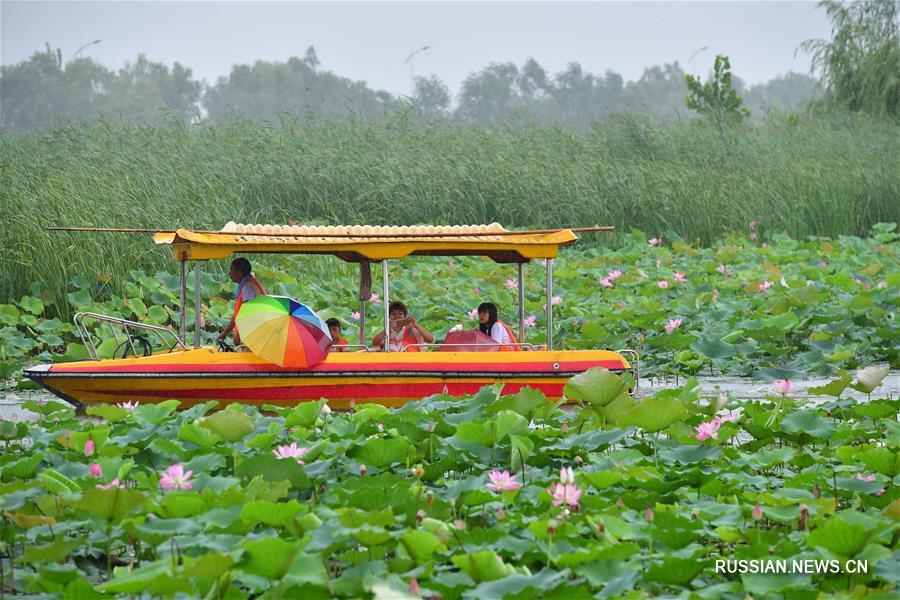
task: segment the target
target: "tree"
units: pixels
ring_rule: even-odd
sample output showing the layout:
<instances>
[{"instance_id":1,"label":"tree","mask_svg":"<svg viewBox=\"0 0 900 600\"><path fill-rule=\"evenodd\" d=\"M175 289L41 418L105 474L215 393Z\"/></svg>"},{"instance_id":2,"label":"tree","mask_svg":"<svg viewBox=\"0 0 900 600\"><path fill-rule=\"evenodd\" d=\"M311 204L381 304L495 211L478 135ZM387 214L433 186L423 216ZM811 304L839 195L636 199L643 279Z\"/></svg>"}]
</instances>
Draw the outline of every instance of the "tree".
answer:
<instances>
[{"instance_id":1,"label":"tree","mask_svg":"<svg viewBox=\"0 0 900 600\"><path fill-rule=\"evenodd\" d=\"M898 32L898 0L865 0L846 4L837 0L822 0L818 6L824 7L832 23L832 40L805 40L799 48L812 56L812 73L819 73L825 92L824 103L827 107L894 117L900 116L900 36Z\"/></svg>"},{"instance_id":2,"label":"tree","mask_svg":"<svg viewBox=\"0 0 900 600\"><path fill-rule=\"evenodd\" d=\"M492 63L480 72L470 75L463 81L460 93L457 114L462 120L487 124L502 122L513 113L519 104L519 96L517 82L519 75L517 67L512 63Z\"/></svg>"},{"instance_id":3,"label":"tree","mask_svg":"<svg viewBox=\"0 0 900 600\"><path fill-rule=\"evenodd\" d=\"M429 120L446 117L450 106L451 97L449 89L446 84L434 75L427 77L418 76L414 78L414 91L411 99L413 108L418 117Z\"/></svg>"},{"instance_id":4,"label":"tree","mask_svg":"<svg viewBox=\"0 0 900 600\"><path fill-rule=\"evenodd\" d=\"M696 77L689 74L685 76L685 82L690 93L686 98L687 107L705 116L718 126L720 133L724 136L724 126L733 123L739 123L745 118L750 116L750 111L742 106L742 100L733 86L730 62L727 56L717 55L715 59L713 74L709 81L704 84Z\"/></svg>"}]
</instances>

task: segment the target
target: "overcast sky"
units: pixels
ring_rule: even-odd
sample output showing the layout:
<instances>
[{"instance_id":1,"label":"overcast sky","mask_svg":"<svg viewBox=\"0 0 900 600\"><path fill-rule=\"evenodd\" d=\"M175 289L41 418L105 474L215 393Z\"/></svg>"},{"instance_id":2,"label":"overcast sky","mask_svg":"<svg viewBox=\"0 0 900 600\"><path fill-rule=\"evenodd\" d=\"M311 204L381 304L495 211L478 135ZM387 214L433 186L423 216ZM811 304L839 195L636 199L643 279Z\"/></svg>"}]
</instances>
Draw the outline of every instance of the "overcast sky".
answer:
<instances>
[{"instance_id":1,"label":"overcast sky","mask_svg":"<svg viewBox=\"0 0 900 600\"><path fill-rule=\"evenodd\" d=\"M323 68L396 94L410 92L410 64L403 62L412 51L428 45L411 60L415 75L437 74L455 92L466 75L493 62L511 61L519 65L531 56L553 74L575 60L587 71L602 73L611 68L629 80L638 79L645 67L677 60L687 71L706 75L716 53L730 55L733 72L751 85L791 71L808 73L809 57L794 50L806 38L830 38L829 22L814 2L496 2L486 3L464 2L46 2L0 1L0 62L5 65L22 61L49 42L69 59L81 45L100 38L101 42L83 49L80 53L110 67L120 67L143 52L151 60L170 64L176 61L192 69L196 78L214 82L217 77L227 75L232 65L258 60L283 61L314 45Z\"/></svg>"}]
</instances>

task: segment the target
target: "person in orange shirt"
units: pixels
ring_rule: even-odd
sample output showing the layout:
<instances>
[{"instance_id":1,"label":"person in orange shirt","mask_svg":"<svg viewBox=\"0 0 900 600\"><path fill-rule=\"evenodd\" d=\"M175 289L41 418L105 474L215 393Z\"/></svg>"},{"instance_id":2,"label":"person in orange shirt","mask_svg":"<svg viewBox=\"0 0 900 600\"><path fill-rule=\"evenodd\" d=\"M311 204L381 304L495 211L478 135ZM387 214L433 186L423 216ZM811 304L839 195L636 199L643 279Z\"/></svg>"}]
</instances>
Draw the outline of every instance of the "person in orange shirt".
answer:
<instances>
[{"instance_id":1,"label":"person in orange shirt","mask_svg":"<svg viewBox=\"0 0 900 600\"><path fill-rule=\"evenodd\" d=\"M345 352L350 350L345 347L334 347L337 346L346 346L350 343L345 338L341 337L341 324L339 320L335 318L331 318L326 320L327 325L333 342L332 350L338 352Z\"/></svg>"},{"instance_id":2,"label":"person in orange shirt","mask_svg":"<svg viewBox=\"0 0 900 600\"><path fill-rule=\"evenodd\" d=\"M435 339L432 333L417 322L415 318L409 315L407 308L402 302L394 301L389 304L390 334L390 351L400 351L406 346L408 351L419 351L421 349L413 344L432 343ZM374 336L372 342L375 347L384 349L385 334L383 330Z\"/></svg>"}]
</instances>

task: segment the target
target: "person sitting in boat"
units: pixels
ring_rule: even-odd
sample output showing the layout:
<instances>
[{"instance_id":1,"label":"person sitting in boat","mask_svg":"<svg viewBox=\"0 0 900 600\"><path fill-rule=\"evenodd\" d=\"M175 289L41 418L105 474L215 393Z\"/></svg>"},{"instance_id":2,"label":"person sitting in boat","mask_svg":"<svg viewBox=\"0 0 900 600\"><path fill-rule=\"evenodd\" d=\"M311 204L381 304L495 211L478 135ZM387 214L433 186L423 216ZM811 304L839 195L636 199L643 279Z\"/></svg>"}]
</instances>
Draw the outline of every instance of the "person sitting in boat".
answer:
<instances>
[{"instance_id":1,"label":"person sitting in boat","mask_svg":"<svg viewBox=\"0 0 900 600\"><path fill-rule=\"evenodd\" d=\"M421 351L415 344L432 343L435 339L433 334L417 322L415 318L409 315L406 305L398 301L394 301L389 304L390 334L390 351L401 351L405 346L408 352ZM384 350L385 331L381 330L372 340L373 346Z\"/></svg>"},{"instance_id":2,"label":"person sitting in boat","mask_svg":"<svg viewBox=\"0 0 900 600\"><path fill-rule=\"evenodd\" d=\"M513 345L517 343L517 339L510 327L502 321L498 319L498 312L495 304L488 302L478 305L479 330L496 342L501 345L500 351L517 351L520 347Z\"/></svg>"},{"instance_id":3,"label":"person sitting in boat","mask_svg":"<svg viewBox=\"0 0 900 600\"><path fill-rule=\"evenodd\" d=\"M350 343L345 338L341 337L342 329L340 321L336 318L331 318L326 320L327 325L333 342L332 351L345 352L349 350L347 347L334 347L337 346L346 346Z\"/></svg>"},{"instance_id":4,"label":"person sitting in boat","mask_svg":"<svg viewBox=\"0 0 900 600\"><path fill-rule=\"evenodd\" d=\"M236 347L241 345L239 333L236 327L235 322L238 312L243 302L248 301L256 297L267 293L264 287L255 277L248 259L241 257L232 261L230 268L229 277L237 286L234 296L235 306L232 318L223 332L217 337L217 341L222 341L233 329L233 342Z\"/></svg>"}]
</instances>

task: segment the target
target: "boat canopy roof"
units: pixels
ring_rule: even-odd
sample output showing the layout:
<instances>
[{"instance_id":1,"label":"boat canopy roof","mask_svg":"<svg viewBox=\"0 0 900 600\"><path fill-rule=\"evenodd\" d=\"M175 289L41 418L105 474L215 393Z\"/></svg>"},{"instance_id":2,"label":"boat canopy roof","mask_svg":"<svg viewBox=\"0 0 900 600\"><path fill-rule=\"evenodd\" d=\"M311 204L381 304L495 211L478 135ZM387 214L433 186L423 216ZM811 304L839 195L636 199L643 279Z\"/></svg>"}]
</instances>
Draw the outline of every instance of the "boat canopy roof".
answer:
<instances>
[{"instance_id":1,"label":"boat canopy roof","mask_svg":"<svg viewBox=\"0 0 900 600\"><path fill-rule=\"evenodd\" d=\"M412 255L453 256L469 255L486 256L499 263L515 263L557 257L559 247L572 244L577 238L574 232L568 229L532 232L516 232L505 230L498 222L487 225L421 226L371 226L367 225L331 226L239 224L230 221L219 232L180 230L153 235L155 243L171 245L175 260L205 260L226 258L234 253L330 254L349 262L375 261L400 258Z\"/></svg>"}]
</instances>

